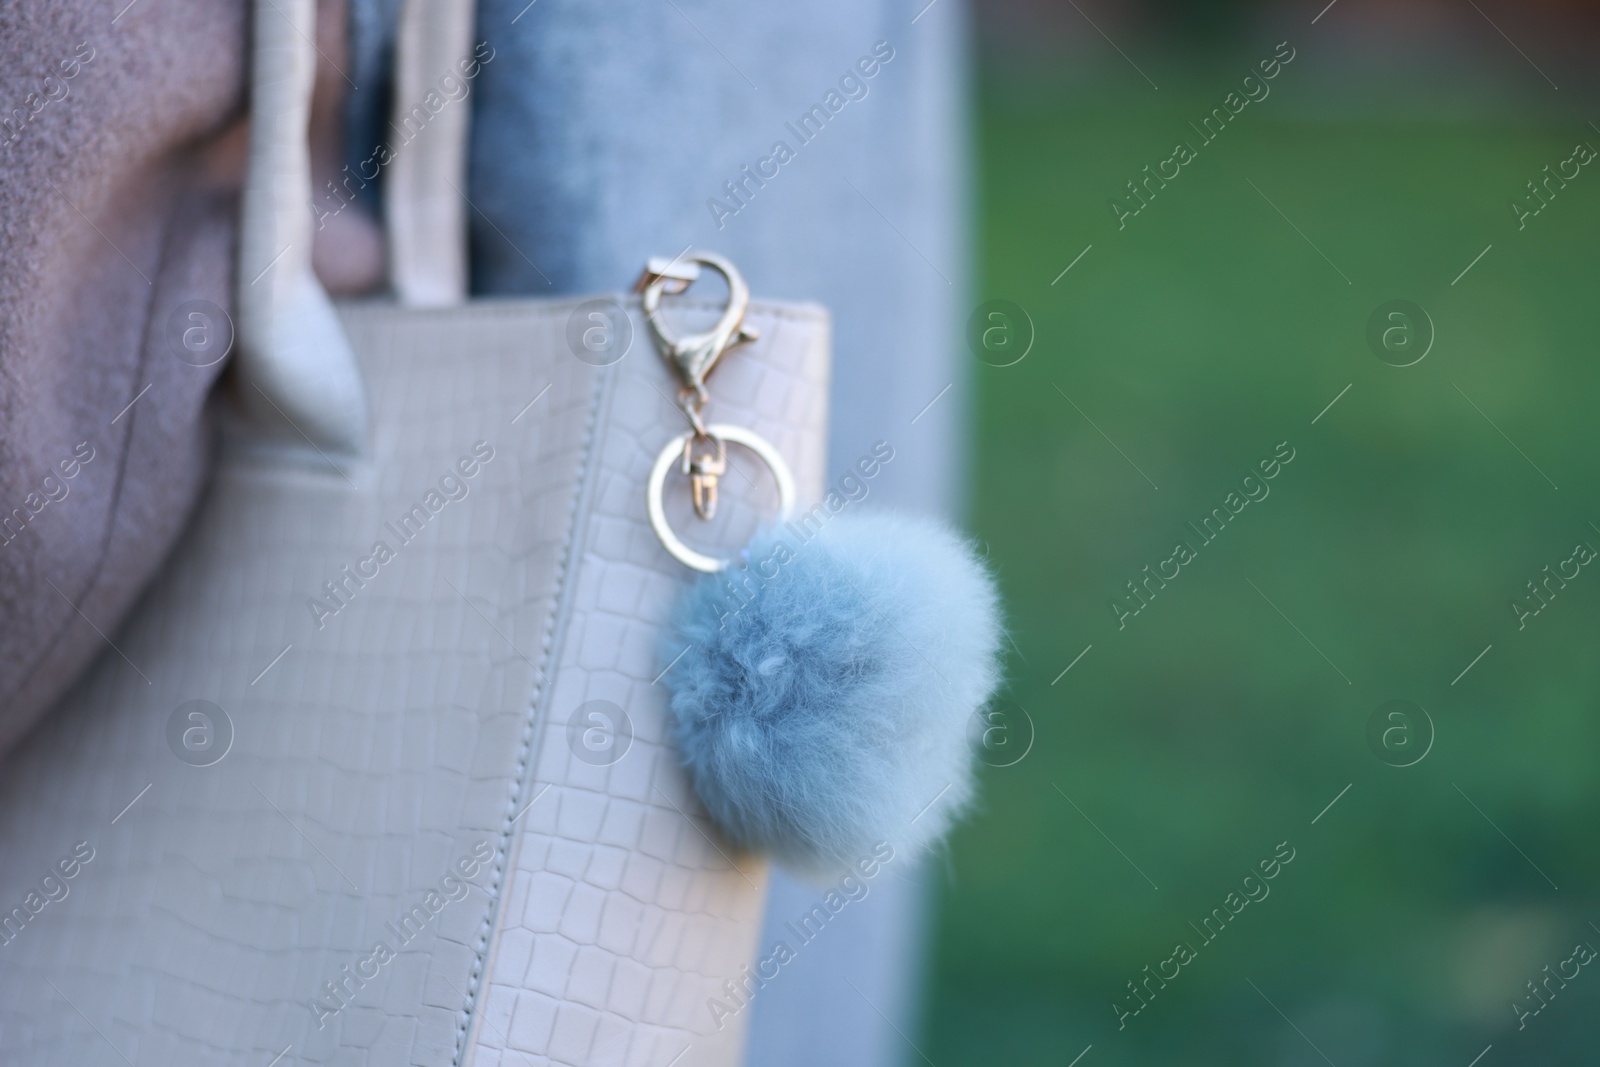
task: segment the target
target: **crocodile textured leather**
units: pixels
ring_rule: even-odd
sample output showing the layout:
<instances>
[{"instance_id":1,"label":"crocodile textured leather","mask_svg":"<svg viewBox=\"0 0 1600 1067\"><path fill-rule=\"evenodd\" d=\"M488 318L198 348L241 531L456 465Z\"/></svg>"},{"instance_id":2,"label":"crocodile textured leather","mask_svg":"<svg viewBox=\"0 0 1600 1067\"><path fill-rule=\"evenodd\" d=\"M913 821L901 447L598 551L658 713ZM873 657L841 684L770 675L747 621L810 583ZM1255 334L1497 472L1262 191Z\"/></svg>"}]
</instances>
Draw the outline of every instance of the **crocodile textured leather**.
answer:
<instances>
[{"instance_id":1,"label":"crocodile textured leather","mask_svg":"<svg viewBox=\"0 0 1600 1067\"><path fill-rule=\"evenodd\" d=\"M751 959L760 922L762 865L722 845L697 811L668 741L657 626L688 572L662 550L646 523L641 487L654 453L684 425L670 400L676 384L648 344L635 306L633 350L610 368L586 364L567 345L577 301L516 301L434 311L356 304L340 309L371 398L374 459L361 463L231 439L206 500L167 568L89 674L0 770L0 1063L34 1065L199 1064L273 1065L735 1064L744 1012L718 1031L705 1003ZM755 428L789 457L804 501L820 491L827 365L827 319L814 308L756 305L749 316L764 338L726 358L712 381L714 418ZM771 498L755 469L738 466L722 483L727 505L711 531L733 538ZM583 709L617 706L632 724L596 757ZM681 485L668 510L686 528Z\"/></svg>"}]
</instances>

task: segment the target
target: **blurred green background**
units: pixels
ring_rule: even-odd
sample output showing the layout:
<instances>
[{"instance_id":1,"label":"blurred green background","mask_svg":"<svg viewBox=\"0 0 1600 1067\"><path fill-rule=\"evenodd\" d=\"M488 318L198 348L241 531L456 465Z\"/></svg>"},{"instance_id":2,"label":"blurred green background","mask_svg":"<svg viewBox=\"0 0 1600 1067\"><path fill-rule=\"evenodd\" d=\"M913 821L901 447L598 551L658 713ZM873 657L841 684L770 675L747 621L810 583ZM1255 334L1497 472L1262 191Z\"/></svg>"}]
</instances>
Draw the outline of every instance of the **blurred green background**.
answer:
<instances>
[{"instance_id":1,"label":"blurred green background","mask_svg":"<svg viewBox=\"0 0 1600 1067\"><path fill-rule=\"evenodd\" d=\"M1596 427L1600 163L1588 165L1520 232L1509 203L1581 141L1600 147L1589 90L1574 82L1556 90L1483 22L1463 24L1482 51L1391 52L1375 63L1357 31L1308 22L1320 2L1278 28L1240 19L1179 45L1129 30L1127 61L1087 28L1068 59L990 46L980 69L976 115L982 298L1024 308L1036 336L1025 360L1007 367L975 363L977 441L969 519L1000 575L1015 639L997 763L1033 739L1020 763L984 770L982 809L954 835L940 880L934 971L918 1049L935 1065L1006 1064L1108 1064L1432 1064L1481 1066L1594 1063L1600 1032L1600 964L1586 967L1520 1030L1512 1006L1584 941L1600 948L1598 566L1587 566L1521 631L1509 603L1583 541L1600 548ZM1297 53L1271 86L1119 232L1106 201L1171 150L1283 38ZM1393 298L1420 304L1437 333L1426 359L1404 368L1379 360L1365 338L1369 315ZM1425 708L1436 736L1420 763L1390 767L1368 743L1368 717L1391 698ZM1211 544L1186 526L1199 521L1285 440L1295 457ZM1296 858L1208 945L1196 925L1286 840ZM1182 540L1199 552L1124 630L1107 604ZM1113 1005L1182 941L1199 953L1124 1029Z\"/></svg>"}]
</instances>

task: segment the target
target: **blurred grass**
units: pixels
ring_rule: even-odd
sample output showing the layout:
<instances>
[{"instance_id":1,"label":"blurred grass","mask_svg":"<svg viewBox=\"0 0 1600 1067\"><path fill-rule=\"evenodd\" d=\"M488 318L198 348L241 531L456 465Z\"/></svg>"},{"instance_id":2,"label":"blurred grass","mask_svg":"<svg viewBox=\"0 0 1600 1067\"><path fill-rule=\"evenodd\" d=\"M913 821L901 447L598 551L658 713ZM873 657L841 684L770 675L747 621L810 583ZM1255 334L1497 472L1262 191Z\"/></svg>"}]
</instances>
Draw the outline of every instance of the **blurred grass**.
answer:
<instances>
[{"instance_id":1,"label":"blurred grass","mask_svg":"<svg viewBox=\"0 0 1600 1067\"><path fill-rule=\"evenodd\" d=\"M1587 969L1520 1033L1509 1004L1581 939L1600 946L1596 817L1600 812L1600 673L1594 656L1600 567L1588 567L1520 633L1508 602L1582 538L1600 548L1594 461L1600 167L1588 167L1520 233L1508 204L1541 169L1600 137L1579 118L1534 107L1399 118L1368 85L1365 107L1329 107L1338 79L1303 50L1295 62L1120 233L1105 202L1223 100L1253 55L1150 88L1123 69L1113 90L990 75L978 103L982 299L1006 298L1028 309L1038 340L1016 367L976 366L978 440L970 518L1000 574L1016 642L1007 697L1030 713L1037 739L1022 763L984 771L982 810L954 836L939 903L935 972L921 1047L934 1064L1066 1064L1093 1043L1081 1064L1458 1064L1495 1045L1484 1062L1592 1063L1600 977ZM1121 632L1107 602L1176 543L1282 440L1297 450L1262 502L1251 504ZM1438 330L1431 354L1412 368L1386 366L1365 345L1367 315L1395 297L1422 304ZM1414 700L1431 714L1438 739L1421 764L1396 770L1367 749L1367 716L1389 698ZM1191 928L1285 839L1298 856L1213 945L1201 947ZM1111 1003L1182 940L1200 947L1199 958L1120 1032Z\"/></svg>"}]
</instances>

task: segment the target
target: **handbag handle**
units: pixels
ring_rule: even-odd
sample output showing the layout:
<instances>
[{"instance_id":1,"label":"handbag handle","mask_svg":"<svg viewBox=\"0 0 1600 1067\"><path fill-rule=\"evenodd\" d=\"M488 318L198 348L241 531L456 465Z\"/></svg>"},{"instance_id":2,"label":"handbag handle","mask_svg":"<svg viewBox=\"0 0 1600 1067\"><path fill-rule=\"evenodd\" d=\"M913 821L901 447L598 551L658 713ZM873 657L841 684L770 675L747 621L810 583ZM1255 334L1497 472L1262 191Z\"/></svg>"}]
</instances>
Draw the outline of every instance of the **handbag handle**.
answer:
<instances>
[{"instance_id":1,"label":"handbag handle","mask_svg":"<svg viewBox=\"0 0 1600 1067\"><path fill-rule=\"evenodd\" d=\"M464 301L468 290L466 172L470 109L467 95L440 94L446 77L463 86L461 65L471 54L475 12L472 0L403 0L396 40L391 130L394 153L385 175L384 206L391 283L401 304L416 307L447 307Z\"/></svg>"},{"instance_id":2,"label":"handbag handle","mask_svg":"<svg viewBox=\"0 0 1600 1067\"><path fill-rule=\"evenodd\" d=\"M251 62L251 126L237 270L238 362L245 410L264 424L283 417L318 450L359 456L367 449L366 395L356 360L330 299L312 270L312 193L308 131L317 53L315 47L316 0L256 0L253 18L254 47ZM405 0L397 33L394 129L407 133L409 120L418 127L394 153L387 176L385 217L391 280L402 305L438 307L461 303L467 290L466 217L463 193L469 114L463 100L450 99L436 111L427 107L432 81L470 53L474 17L471 0Z\"/></svg>"},{"instance_id":3,"label":"handbag handle","mask_svg":"<svg viewBox=\"0 0 1600 1067\"><path fill-rule=\"evenodd\" d=\"M237 278L238 364L243 405L254 420L270 426L282 417L319 451L361 456L367 449L368 423L364 386L355 356L327 293L313 273L309 118L315 67L316 0L257 0L254 6L249 150L242 209Z\"/></svg>"}]
</instances>

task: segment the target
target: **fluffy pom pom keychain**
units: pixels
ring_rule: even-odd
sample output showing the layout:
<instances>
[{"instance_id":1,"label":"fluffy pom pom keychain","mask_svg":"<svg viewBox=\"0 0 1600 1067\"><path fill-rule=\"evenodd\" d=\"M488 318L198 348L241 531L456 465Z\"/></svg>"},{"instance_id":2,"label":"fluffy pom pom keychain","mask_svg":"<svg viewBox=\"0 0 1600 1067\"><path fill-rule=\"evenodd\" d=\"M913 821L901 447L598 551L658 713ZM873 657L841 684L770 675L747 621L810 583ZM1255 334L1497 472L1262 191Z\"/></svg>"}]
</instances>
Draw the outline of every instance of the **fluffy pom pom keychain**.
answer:
<instances>
[{"instance_id":1,"label":"fluffy pom pom keychain","mask_svg":"<svg viewBox=\"0 0 1600 1067\"><path fill-rule=\"evenodd\" d=\"M702 422L706 374L725 349L753 337L742 325L749 292L731 262L705 252L650 264L640 282L646 318L659 349L684 379L683 408L694 428L666 445L658 457L646 491L651 525L673 556L704 574L682 596L663 645L669 658L688 646L667 677L675 737L698 798L726 836L741 847L766 852L798 871L821 875L850 866L883 840L912 853L937 842L971 798L973 771L967 731L971 716L989 701L999 680L1000 610L993 581L971 548L942 523L887 514L838 515L802 544L780 526L759 533L743 556L779 561L774 577L743 582L737 598L720 572L728 565L684 546L667 523L661 496L666 474L674 464L690 475L696 513L708 519L716 506L716 478L726 471L726 441L749 447L773 471L784 513L792 510L795 487L780 454L765 440L741 427ZM673 340L662 327L657 314L663 292L680 293L695 279L702 264L726 276L731 300L720 322L708 332Z\"/></svg>"}]
</instances>

